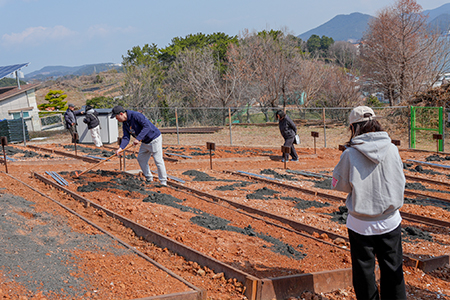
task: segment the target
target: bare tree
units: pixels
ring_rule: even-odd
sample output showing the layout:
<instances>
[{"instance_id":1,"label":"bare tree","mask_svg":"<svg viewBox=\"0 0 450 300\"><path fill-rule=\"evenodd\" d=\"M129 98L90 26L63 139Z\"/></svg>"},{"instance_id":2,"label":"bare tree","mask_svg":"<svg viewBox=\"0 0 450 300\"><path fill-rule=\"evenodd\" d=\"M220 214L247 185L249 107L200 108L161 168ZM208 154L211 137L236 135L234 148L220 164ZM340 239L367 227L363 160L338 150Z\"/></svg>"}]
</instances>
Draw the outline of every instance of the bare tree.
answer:
<instances>
[{"instance_id":1,"label":"bare tree","mask_svg":"<svg viewBox=\"0 0 450 300\"><path fill-rule=\"evenodd\" d=\"M292 90L300 91L304 92L306 96L303 105L308 106L315 106L314 104L320 97L320 92L323 88L327 81L328 68L326 64L321 60L316 57L312 57L298 56L297 59L298 69L296 74L292 81Z\"/></svg>"},{"instance_id":2,"label":"bare tree","mask_svg":"<svg viewBox=\"0 0 450 300\"><path fill-rule=\"evenodd\" d=\"M250 33L246 31L242 33L239 41L239 45L231 47L228 52L229 67L234 73L229 73L229 78L238 79L240 84L240 96L249 99L254 99L260 106L268 121L270 119L268 114L271 109L280 105L285 106L287 100L293 95L295 91L291 89L292 85L292 80L298 72L299 62L297 58L300 54L299 42L298 39L281 31L276 31L271 30L257 33Z\"/></svg>"},{"instance_id":3,"label":"bare tree","mask_svg":"<svg viewBox=\"0 0 450 300\"><path fill-rule=\"evenodd\" d=\"M240 95L242 90L239 90L241 83L239 82L240 78L238 75L232 76L237 70L234 68L225 68L226 73L221 75L221 61L214 56L212 49L206 47L201 49L188 49L179 53L169 72L169 77L174 88L184 95L184 99L188 100L189 106L194 107L230 107L239 105ZM228 115L224 110L220 110L223 123ZM201 115L205 118L206 111Z\"/></svg>"},{"instance_id":4,"label":"bare tree","mask_svg":"<svg viewBox=\"0 0 450 300\"><path fill-rule=\"evenodd\" d=\"M336 41L329 47L328 52L329 56L333 59L336 64L344 68L351 70L357 68L358 56L358 51L356 47L351 43L344 41Z\"/></svg>"},{"instance_id":5,"label":"bare tree","mask_svg":"<svg viewBox=\"0 0 450 300\"><path fill-rule=\"evenodd\" d=\"M446 39L442 39L439 34L429 30L426 18L422 13L422 8L413 0L398 0L393 6L385 8L378 14L377 18L373 18L369 24L369 28L364 36L361 49L361 56L363 64L363 70L367 80L384 92L389 99L391 105L401 102L407 103L415 93L429 87L442 71L444 67L448 65L449 51Z\"/></svg>"},{"instance_id":6,"label":"bare tree","mask_svg":"<svg viewBox=\"0 0 450 300\"><path fill-rule=\"evenodd\" d=\"M345 69L338 66L329 65L327 68L326 80L318 94L316 104L322 107L353 107L362 104L363 98L360 92L358 83L355 81L354 77L347 73Z\"/></svg>"},{"instance_id":7,"label":"bare tree","mask_svg":"<svg viewBox=\"0 0 450 300\"><path fill-rule=\"evenodd\" d=\"M145 107L158 106L158 94L160 87L160 78L155 70L150 66L139 66L129 65L125 67L126 73L122 90L124 97L128 106L133 107Z\"/></svg>"},{"instance_id":8,"label":"bare tree","mask_svg":"<svg viewBox=\"0 0 450 300\"><path fill-rule=\"evenodd\" d=\"M171 77L177 80L182 91L191 96L191 106L218 107L228 107L233 99L231 95L234 91L235 85L235 80L225 80L223 75L220 72L220 60L213 57L213 51L207 47L202 49L192 49L186 50L178 54L177 58L170 71Z\"/></svg>"}]
</instances>

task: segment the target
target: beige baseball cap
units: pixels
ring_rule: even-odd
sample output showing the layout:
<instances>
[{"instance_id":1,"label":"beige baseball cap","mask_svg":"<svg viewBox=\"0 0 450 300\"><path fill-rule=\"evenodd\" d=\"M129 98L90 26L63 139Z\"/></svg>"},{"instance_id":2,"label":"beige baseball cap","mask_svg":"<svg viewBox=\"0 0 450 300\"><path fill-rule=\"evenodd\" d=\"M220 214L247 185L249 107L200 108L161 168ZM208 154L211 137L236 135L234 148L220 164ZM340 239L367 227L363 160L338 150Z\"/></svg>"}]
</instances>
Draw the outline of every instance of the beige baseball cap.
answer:
<instances>
[{"instance_id":1,"label":"beige baseball cap","mask_svg":"<svg viewBox=\"0 0 450 300\"><path fill-rule=\"evenodd\" d=\"M350 124L362 122L371 120L376 117L375 113L374 112L370 107L364 106L358 106L352 110L349 116L349 122Z\"/></svg>"}]
</instances>

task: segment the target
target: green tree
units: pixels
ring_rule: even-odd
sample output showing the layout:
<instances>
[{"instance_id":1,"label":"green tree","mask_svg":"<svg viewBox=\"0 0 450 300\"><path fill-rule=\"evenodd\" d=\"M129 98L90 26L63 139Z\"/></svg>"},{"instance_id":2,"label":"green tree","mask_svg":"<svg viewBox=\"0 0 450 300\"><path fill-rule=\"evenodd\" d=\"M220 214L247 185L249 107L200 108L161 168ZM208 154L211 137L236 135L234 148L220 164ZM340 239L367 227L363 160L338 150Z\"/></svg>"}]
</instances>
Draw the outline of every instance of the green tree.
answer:
<instances>
[{"instance_id":1,"label":"green tree","mask_svg":"<svg viewBox=\"0 0 450 300\"><path fill-rule=\"evenodd\" d=\"M60 90L48 90L50 91L46 94L45 99L49 103L45 103L38 105L38 109L40 110L53 111L63 110L67 109L67 101L63 101L67 96L64 91Z\"/></svg>"},{"instance_id":2,"label":"green tree","mask_svg":"<svg viewBox=\"0 0 450 300\"><path fill-rule=\"evenodd\" d=\"M329 47L334 44L334 42L333 38L328 37L324 35L321 38L317 35L312 35L308 40L306 44L308 52L314 55L323 57L327 57L328 51Z\"/></svg>"},{"instance_id":3,"label":"green tree","mask_svg":"<svg viewBox=\"0 0 450 300\"><path fill-rule=\"evenodd\" d=\"M229 36L224 33L219 32L207 35L202 33L198 33L194 35L189 35L184 38L177 37L173 39L170 45L163 49L161 49L158 57L165 66L171 65L175 60L178 54L186 50L199 50L206 47L210 48L212 51L212 56L215 58L217 66L220 68L221 74L224 74L226 67L224 63L226 60L226 54L230 43L237 43L238 41L237 36Z\"/></svg>"},{"instance_id":4,"label":"green tree","mask_svg":"<svg viewBox=\"0 0 450 300\"><path fill-rule=\"evenodd\" d=\"M127 52L127 56L123 56L123 62L124 70L126 75L122 86L123 98L123 104L132 107L155 106L158 100L156 96L158 88L160 88L165 77L164 70L160 61L159 57L161 53L155 44L149 45L147 44L142 47L136 46Z\"/></svg>"},{"instance_id":5,"label":"green tree","mask_svg":"<svg viewBox=\"0 0 450 300\"><path fill-rule=\"evenodd\" d=\"M127 56L122 57L123 61L123 65L130 66L140 67L144 67L149 65L153 62L157 61L160 54L159 50L155 44L150 45L146 44L142 48L138 46L133 47L132 49L127 51Z\"/></svg>"},{"instance_id":6,"label":"green tree","mask_svg":"<svg viewBox=\"0 0 450 300\"><path fill-rule=\"evenodd\" d=\"M314 54L321 48L321 40L319 36L317 35L312 35L307 41L306 45L307 47L308 52Z\"/></svg>"},{"instance_id":7,"label":"green tree","mask_svg":"<svg viewBox=\"0 0 450 300\"><path fill-rule=\"evenodd\" d=\"M381 103L377 97L372 95L369 95L366 100L366 105L370 107L383 107L384 105L385 104Z\"/></svg>"},{"instance_id":8,"label":"green tree","mask_svg":"<svg viewBox=\"0 0 450 300\"><path fill-rule=\"evenodd\" d=\"M123 63L126 76L123 87L123 92L124 98L127 104L134 107L151 106L160 106L167 105L166 101L179 101L174 98L179 98L179 91L173 90L173 86L179 86L177 83L178 78L170 78L170 85L168 82L168 72L180 53L191 50L200 51L207 49L208 53L212 51L211 55L215 66L219 71L221 75L225 74L227 66L226 59L226 52L229 44L237 41L237 37L230 37L223 33L216 33L208 35L199 33L194 35L189 35L184 38L176 38L172 39L172 43L164 49L158 49L154 44L150 46L148 44L143 47L136 46L127 52L127 56L123 56Z\"/></svg>"},{"instance_id":9,"label":"green tree","mask_svg":"<svg viewBox=\"0 0 450 300\"><path fill-rule=\"evenodd\" d=\"M333 38L323 35L321 39L320 40L320 50L326 53L327 53L330 46L334 44L334 42Z\"/></svg>"},{"instance_id":10,"label":"green tree","mask_svg":"<svg viewBox=\"0 0 450 300\"><path fill-rule=\"evenodd\" d=\"M88 105L94 108L111 108L117 105L125 105L125 103L122 99L118 100L111 97L99 96L100 97L95 97L86 101L86 105Z\"/></svg>"}]
</instances>

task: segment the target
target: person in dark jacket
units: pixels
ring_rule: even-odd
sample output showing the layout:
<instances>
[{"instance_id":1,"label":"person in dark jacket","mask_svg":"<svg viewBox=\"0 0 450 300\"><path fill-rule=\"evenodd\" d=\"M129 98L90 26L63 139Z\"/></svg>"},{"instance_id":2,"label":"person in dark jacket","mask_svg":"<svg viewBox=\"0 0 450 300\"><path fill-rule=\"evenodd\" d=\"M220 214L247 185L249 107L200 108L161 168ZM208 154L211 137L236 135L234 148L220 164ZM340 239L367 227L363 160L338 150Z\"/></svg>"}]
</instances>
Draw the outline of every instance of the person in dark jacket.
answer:
<instances>
[{"instance_id":1,"label":"person in dark jacket","mask_svg":"<svg viewBox=\"0 0 450 300\"><path fill-rule=\"evenodd\" d=\"M158 176L161 185L167 185L167 175L165 165L163 158L162 139L160 130L141 113L136 111L126 110L121 106L115 106L112 110L111 118L116 118L118 121L123 123L123 135L120 146L116 153L119 157L130 141L130 135L135 138L134 145L141 143L137 159L144 176L148 182L153 181L153 176L151 173L148 162L152 155L157 168Z\"/></svg>"},{"instance_id":2,"label":"person in dark jacket","mask_svg":"<svg viewBox=\"0 0 450 300\"><path fill-rule=\"evenodd\" d=\"M372 109L366 106L360 106L353 109L349 116L351 136L345 150L341 155L340 160L333 172L332 189L349 193L345 203L348 210L347 225L350 244L354 288L357 299L407 299L403 271L403 264L401 224L402 218L399 210L403 205L404 200L405 178L402 159L397 148L392 142L387 132L383 130ZM376 259L380 270L380 289L378 289L375 273Z\"/></svg>"},{"instance_id":3,"label":"person in dark jacket","mask_svg":"<svg viewBox=\"0 0 450 300\"><path fill-rule=\"evenodd\" d=\"M75 105L70 103L69 105L68 103L68 108L64 114L64 118L66 123L66 128L69 132L73 139L74 133L78 133L77 130L77 121L75 116L84 113L80 110L75 110ZM78 139L76 142L79 143Z\"/></svg>"},{"instance_id":4,"label":"person in dark jacket","mask_svg":"<svg viewBox=\"0 0 450 300\"><path fill-rule=\"evenodd\" d=\"M102 147L103 145L101 140L100 129L100 121L98 117L99 113L90 106L88 104L85 108L85 112L86 116L83 120L83 122L87 124L88 130L90 131L92 139L96 147Z\"/></svg>"},{"instance_id":5,"label":"person in dark jacket","mask_svg":"<svg viewBox=\"0 0 450 300\"><path fill-rule=\"evenodd\" d=\"M290 147L290 154L292 158L291 161L298 161L298 156L295 149L294 144L295 136L297 133L297 129L293 121L286 114L283 110L279 110L276 112L276 116L279 122L279 126L280 132L283 137L285 141L283 146ZM283 157L282 161L289 161L289 154L283 153Z\"/></svg>"}]
</instances>

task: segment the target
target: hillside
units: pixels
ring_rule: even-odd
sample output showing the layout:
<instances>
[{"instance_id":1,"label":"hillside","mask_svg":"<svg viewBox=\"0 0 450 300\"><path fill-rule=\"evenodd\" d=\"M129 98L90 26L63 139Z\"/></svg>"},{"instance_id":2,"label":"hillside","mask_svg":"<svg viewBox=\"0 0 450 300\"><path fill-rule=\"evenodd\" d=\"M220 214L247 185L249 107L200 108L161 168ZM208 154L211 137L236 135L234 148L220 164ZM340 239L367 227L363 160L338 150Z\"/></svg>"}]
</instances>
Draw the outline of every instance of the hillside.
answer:
<instances>
[{"instance_id":1,"label":"hillside","mask_svg":"<svg viewBox=\"0 0 450 300\"><path fill-rule=\"evenodd\" d=\"M338 15L329 21L321 25L298 36L300 39L307 41L311 35L317 35L320 37L324 35L328 37L332 37L336 41L343 41L356 42L362 37L363 33L366 29L368 23L372 16L366 14L358 13L353 13L349 15Z\"/></svg>"},{"instance_id":2,"label":"hillside","mask_svg":"<svg viewBox=\"0 0 450 300\"><path fill-rule=\"evenodd\" d=\"M60 78L57 80L50 80L42 82L36 92L36 96L37 104L41 104L45 102L45 95L51 90L63 90L68 96L66 99L68 103L72 103L79 107L85 105L86 100L101 96L110 97L117 97L122 95L121 89L124 73L113 70L108 71L102 72L91 75L82 75L77 77L67 78Z\"/></svg>"},{"instance_id":3,"label":"hillside","mask_svg":"<svg viewBox=\"0 0 450 300\"><path fill-rule=\"evenodd\" d=\"M97 64L92 64L73 67L61 66L47 66L37 71L32 72L26 75L25 75L24 79L28 81L34 80L39 81L44 81L50 79L56 79L64 76L71 75L80 76L85 75L89 75L106 71L111 70L116 70L121 71L123 67L119 64L107 63L101 63Z\"/></svg>"}]
</instances>

